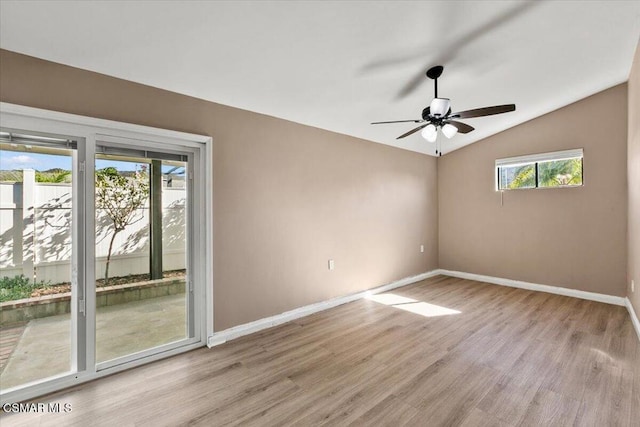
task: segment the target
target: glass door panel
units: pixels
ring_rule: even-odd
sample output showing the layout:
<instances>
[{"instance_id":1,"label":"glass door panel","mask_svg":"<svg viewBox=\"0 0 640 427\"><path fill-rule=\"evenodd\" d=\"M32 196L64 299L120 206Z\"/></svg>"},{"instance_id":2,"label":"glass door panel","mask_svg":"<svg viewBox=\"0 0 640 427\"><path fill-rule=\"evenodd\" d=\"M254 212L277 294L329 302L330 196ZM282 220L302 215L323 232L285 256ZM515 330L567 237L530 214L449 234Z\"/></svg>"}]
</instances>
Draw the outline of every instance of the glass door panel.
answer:
<instances>
[{"instance_id":1,"label":"glass door panel","mask_svg":"<svg viewBox=\"0 0 640 427\"><path fill-rule=\"evenodd\" d=\"M72 272L75 268L76 236L73 230L77 201L74 196L76 182L75 149L56 147L66 145L69 141L25 135L16 135L5 132L0 135L0 237L0 387L2 391L74 371L76 354L72 354L74 331L71 312L77 292L77 283Z\"/></svg>"},{"instance_id":2,"label":"glass door panel","mask_svg":"<svg viewBox=\"0 0 640 427\"><path fill-rule=\"evenodd\" d=\"M180 161L138 156L134 154L97 154L95 159L96 187L95 193L96 215L96 360L98 364L183 340L190 336L189 328L188 255L187 222L188 181L186 177L187 161Z\"/></svg>"}]
</instances>

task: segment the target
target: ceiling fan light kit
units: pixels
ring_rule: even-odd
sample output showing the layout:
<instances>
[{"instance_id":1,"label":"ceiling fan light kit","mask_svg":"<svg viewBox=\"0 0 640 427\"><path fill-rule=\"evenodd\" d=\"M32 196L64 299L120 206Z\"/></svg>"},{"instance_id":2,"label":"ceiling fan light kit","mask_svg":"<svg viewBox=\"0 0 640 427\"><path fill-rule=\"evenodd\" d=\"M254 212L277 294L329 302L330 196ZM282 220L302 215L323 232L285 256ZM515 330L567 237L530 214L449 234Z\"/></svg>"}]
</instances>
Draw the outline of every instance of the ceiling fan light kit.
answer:
<instances>
[{"instance_id":1,"label":"ceiling fan light kit","mask_svg":"<svg viewBox=\"0 0 640 427\"><path fill-rule=\"evenodd\" d=\"M421 132L422 137L428 141L431 142L435 142L437 138L437 128L432 124L428 124Z\"/></svg>"},{"instance_id":2,"label":"ceiling fan light kit","mask_svg":"<svg viewBox=\"0 0 640 427\"><path fill-rule=\"evenodd\" d=\"M466 134L474 130L474 127L452 119L462 119L480 117L515 111L515 104L508 104L481 108L454 113L451 113L450 102L450 98L438 98L438 89L437 80L442 74L444 67L440 65L431 68L426 72L426 76L434 81L435 96L428 107L424 108L422 112L422 119L375 122L370 124L374 124L407 123L411 122L420 124L419 126L399 136L395 139L401 139L420 131L423 138L430 142L436 142L438 130L439 128L445 136L450 139L458 133ZM435 154L441 156L442 152L439 143L436 147Z\"/></svg>"},{"instance_id":3,"label":"ceiling fan light kit","mask_svg":"<svg viewBox=\"0 0 640 427\"><path fill-rule=\"evenodd\" d=\"M449 139L456 135L458 131L458 128L453 125L449 123L447 123L442 126L442 133Z\"/></svg>"}]
</instances>

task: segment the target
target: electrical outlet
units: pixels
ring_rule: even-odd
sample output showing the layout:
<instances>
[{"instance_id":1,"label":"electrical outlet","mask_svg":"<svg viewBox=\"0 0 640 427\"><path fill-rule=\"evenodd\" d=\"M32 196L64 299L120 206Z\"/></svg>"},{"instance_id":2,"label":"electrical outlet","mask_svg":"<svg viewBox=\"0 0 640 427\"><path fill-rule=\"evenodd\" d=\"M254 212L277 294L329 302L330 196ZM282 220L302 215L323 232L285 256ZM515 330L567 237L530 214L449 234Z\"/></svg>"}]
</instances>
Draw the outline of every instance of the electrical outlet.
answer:
<instances>
[{"instance_id":1,"label":"electrical outlet","mask_svg":"<svg viewBox=\"0 0 640 427\"><path fill-rule=\"evenodd\" d=\"M329 260L328 261L328 269L330 270L334 270L334 261L335 260L331 259Z\"/></svg>"},{"instance_id":2,"label":"electrical outlet","mask_svg":"<svg viewBox=\"0 0 640 427\"><path fill-rule=\"evenodd\" d=\"M420 248L420 252L423 253L424 253L424 245L421 245Z\"/></svg>"}]
</instances>

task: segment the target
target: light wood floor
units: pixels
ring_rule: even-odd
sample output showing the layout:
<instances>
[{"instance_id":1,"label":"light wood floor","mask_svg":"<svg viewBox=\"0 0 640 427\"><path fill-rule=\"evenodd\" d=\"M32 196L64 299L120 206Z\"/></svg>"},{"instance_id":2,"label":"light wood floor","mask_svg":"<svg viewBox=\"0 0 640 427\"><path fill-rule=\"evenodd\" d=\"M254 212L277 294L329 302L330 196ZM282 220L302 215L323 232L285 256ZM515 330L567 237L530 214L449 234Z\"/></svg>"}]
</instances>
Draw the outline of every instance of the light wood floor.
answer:
<instances>
[{"instance_id":1,"label":"light wood floor","mask_svg":"<svg viewBox=\"0 0 640 427\"><path fill-rule=\"evenodd\" d=\"M68 414L4 414L0 420L3 427L14 425L220 425L235 424L264 426L353 425L482 426L640 426L640 344L625 308L565 297L440 276L395 291L391 293L461 312L457 314L429 317L408 311L434 307L418 304L385 305L371 300L357 301L210 349L197 350L70 389L37 401L71 403L74 409Z\"/></svg>"}]
</instances>

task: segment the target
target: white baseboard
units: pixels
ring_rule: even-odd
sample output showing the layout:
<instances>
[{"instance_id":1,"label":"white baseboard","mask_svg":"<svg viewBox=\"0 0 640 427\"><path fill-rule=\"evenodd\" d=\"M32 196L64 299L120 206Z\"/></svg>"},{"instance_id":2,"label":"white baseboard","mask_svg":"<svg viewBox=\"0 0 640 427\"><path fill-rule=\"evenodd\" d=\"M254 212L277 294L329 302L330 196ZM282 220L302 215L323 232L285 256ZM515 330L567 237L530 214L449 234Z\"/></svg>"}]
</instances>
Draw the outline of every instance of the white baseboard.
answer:
<instances>
[{"instance_id":1,"label":"white baseboard","mask_svg":"<svg viewBox=\"0 0 640 427\"><path fill-rule=\"evenodd\" d=\"M546 285L496 277L455 271L440 269L434 273L472 280L495 284L504 286L520 288L529 290L545 292L555 294L589 300L622 306L626 306L625 298L621 297L597 293Z\"/></svg>"},{"instance_id":2,"label":"white baseboard","mask_svg":"<svg viewBox=\"0 0 640 427\"><path fill-rule=\"evenodd\" d=\"M412 284L439 274L437 269L436 270L405 278L373 289L367 290L317 303L305 306L273 316L265 318L241 325L236 326L210 335L207 340L207 346L211 348L237 338L269 328L303 317L322 311L378 293L385 292L400 287Z\"/></svg>"},{"instance_id":3,"label":"white baseboard","mask_svg":"<svg viewBox=\"0 0 640 427\"><path fill-rule=\"evenodd\" d=\"M628 296L625 300L626 306L628 310L635 330L638 336L639 341L640 339L640 321L637 316L635 312L634 308Z\"/></svg>"},{"instance_id":4,"label":"white baseboard","mask_svg":"<svg viewBox=\"0 0 640 427\"><path fill-rule=\"evenodd\" d=\"M273 316L230 328L210 335L207 340L207 346L211 348L237 338L272 327L331 308L375 294L388 291L399 287L406 286L437 275L442 275L506 286L561 295L626 307L629 311L634 328L640 340L640 322L628 298L540 284L463 272L441 269L432 271L409 277L369 290L305 306Z\"/></svg>"}]
</instances>

